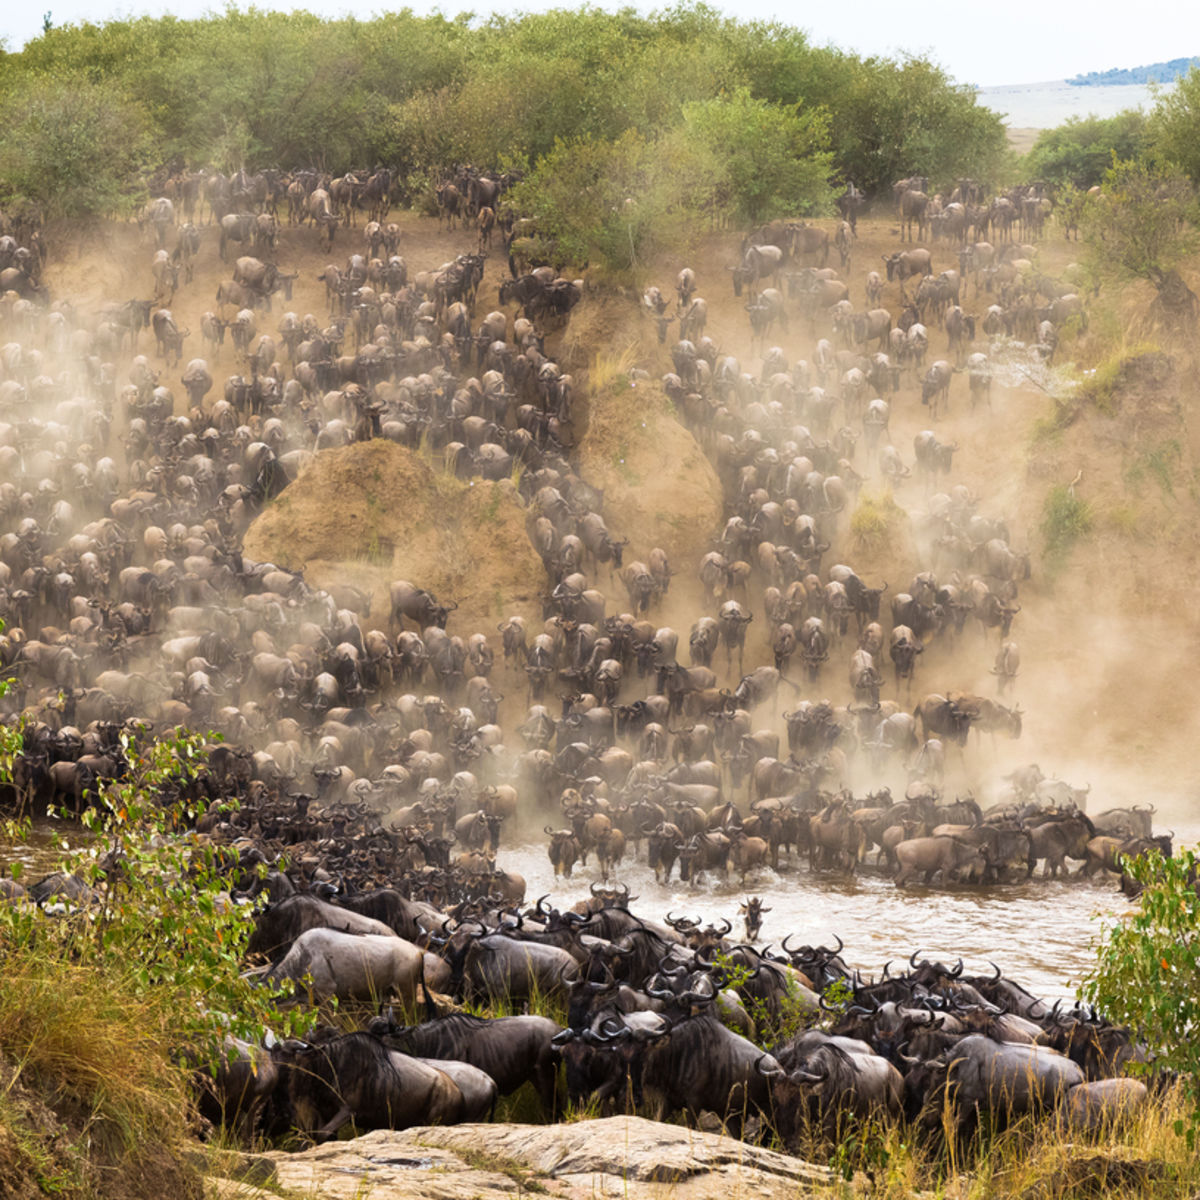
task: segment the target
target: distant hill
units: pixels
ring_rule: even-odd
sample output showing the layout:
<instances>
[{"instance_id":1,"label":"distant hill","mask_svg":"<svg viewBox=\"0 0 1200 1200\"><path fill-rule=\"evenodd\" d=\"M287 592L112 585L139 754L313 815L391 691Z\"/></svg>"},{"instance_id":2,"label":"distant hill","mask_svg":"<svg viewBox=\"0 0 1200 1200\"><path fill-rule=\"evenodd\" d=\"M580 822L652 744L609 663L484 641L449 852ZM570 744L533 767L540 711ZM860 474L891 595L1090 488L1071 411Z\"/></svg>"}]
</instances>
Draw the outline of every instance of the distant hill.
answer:
<instances>
[{"instance_id":1,"label":"distant hill","mask_svg":"<svg viewBox=\"0 0 1200 1200\"><path fill-rule=\"evenodd\" d=\"M1187 73L1193 65L1200 65L1200 58L1178 58L1168 61L1126 69L1111 69L1106 71L1081 74L1067 80L1071 86L1091 86L1158 83L1172 83L1178 77Z\"/></svg>"}]
</instances>

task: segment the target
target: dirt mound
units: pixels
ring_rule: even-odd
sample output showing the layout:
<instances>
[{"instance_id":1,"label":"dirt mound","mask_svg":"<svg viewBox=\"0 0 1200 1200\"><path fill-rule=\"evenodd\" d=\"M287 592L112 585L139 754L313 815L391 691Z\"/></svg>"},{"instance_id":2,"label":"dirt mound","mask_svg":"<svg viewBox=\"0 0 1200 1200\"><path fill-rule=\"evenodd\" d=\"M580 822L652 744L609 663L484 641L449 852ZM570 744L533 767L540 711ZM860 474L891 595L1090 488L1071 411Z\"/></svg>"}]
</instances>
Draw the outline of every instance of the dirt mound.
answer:
<instances>
[{"instance_id":1,"label":"dirt mound","mask_svg":"<svg viewBox=\"0 0 1200 1200\"><path fill-rule=\"evenodd\" d=\"M575 453L581 475L604 492L604 517L614 535L630 538L626 561L644 557L653 546L664 548L678 568L695 564L722 525L722 490L714 469L692 435L677 419L656 378L632 380L629 372L634 366L658 371L657 353L644 340L646 329L633 299L611 295L586 299L573 314L561 348L567 361L579 364L590 346L593 350L584 376L587 399L578 422L585 430Z\"/></svg>"},{"instance_id":2,"label":"dirt mound","mask_svg":"<svg viewBox=\"0 0 1200 1200\"><path fill-rule=\"evenodd\" d=\"M525 531L525 512L510 481L465 483L438 471L422 456L382 439L321 452L300 478L282 493L248 530L243 544L247 557L305 571L305 578L311 585L351 584L372 594L371 623L383 625L388 619L388 583L404 578L460 605L456 625L470 629L513 612L533 615L536 595L545 588L545 573Z\"/></svg>"}]
</instances>

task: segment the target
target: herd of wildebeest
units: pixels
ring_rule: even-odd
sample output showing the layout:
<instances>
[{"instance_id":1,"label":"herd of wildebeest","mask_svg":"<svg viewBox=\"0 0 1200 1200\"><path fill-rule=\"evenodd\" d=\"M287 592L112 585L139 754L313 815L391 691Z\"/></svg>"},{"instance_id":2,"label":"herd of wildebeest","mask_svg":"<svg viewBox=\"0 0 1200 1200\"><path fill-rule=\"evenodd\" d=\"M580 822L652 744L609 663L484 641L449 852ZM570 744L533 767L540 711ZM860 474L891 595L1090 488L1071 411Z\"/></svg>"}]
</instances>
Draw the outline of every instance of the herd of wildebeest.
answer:
<instances>
[{"instance_id":1,"label":"herd of wildebeest","mask_svg":"<svg viewBox=\"0 0 1200 1200\"><path fill-rule=\"evenodd\" d=\"M535 231L504 209L504 178L461 168L438 187L440 222L478 236L452 262L408 266L386 170L328 181L315 171L160 178L142 215L149 301L117 299L94 313L51 291L46 239L34 228L0 236L0 607L4 721L21 729L5 801L19 811L81 810L129 772L126 741L185 728L222 733L189 791L205 811L196 832L230 848L230 896L261 906L247 966L315 1001L393 1005L423 1025L399 1025L391 1008L354 1034L321 1026L308 1042L244 1047L201 1090L205 1111L249 1136L486 1119L498 1098L532 1082L550 1120L569 1102L718 1114L735 1130L837 1136L846 1121L877 1114L941 1129L945 1097L960 1130L1052 1109L1085 1128L1126 1116L1148 1093L1121 1068L1142 1053L1134 1038L1082 1005L1048 1007L1010 980L912 957L909 971L866 980L832 948L760 945L763 897L743 901L744 937L683 917L634 914L621 864L644 853L658 880L762 882L772 872L890 870L898 885L1000 883L1120 872L1122 856L1172 848L1143 807L1086 815L1087 790L1028 766L1011 773L994 805L942 792L997 737L1021 736L1014 626L1031 561L967 485L945 486L955 446L922 429L909 456L890 440L891 411L945 413L954 379L965 372L971 409L992 404L990 359L963 304L987 300L981 335L1019 339L1044 359L1084 315L1078 294L1034 266L1050 203L1035 187L987 201L969 179L943 199L915 178L896 186L903 233L934 241L887 256L885 273L852 272L861 195L848 188L837 223L775 222L748 234L730 271L748 312L751 371L706 335L709 295L731 280L682 268L672 288L648 287L639 306L661 341L679 323L662 389L717 471L727 518L697 562L681 562L606 525L603 496L571 463L584 423L580 386L545 351L585 290L550 266L520 263ZM454 599L396 579L384 604L348 585L324 587L240 552L249 523L318 453L377 437L434 455L447 471L512 488L545 571L543 612L457 630ZM923 489L912 578L869 586L849 562L848 520L861 484ZM348 260L321 271L326 312L266 316L299 277L276 260L284 220L352 240ZM568 911L526 902L524 879L500 863L510 832L544 829L555 876L594 870L593 899ZM204 255L225 262L231 243L244 250L202 321L203 355L181 365L186 338L167 307ZM914 675L986 653L999 697L957 690L912 692ZM5 890L56 913L101 899L76 877L59 874ZM475 313L496 229L508 254L495 312ZM448 999L516 1009L550 1003L565 1019L454 1013ZM676 630L655 617L682 592L699 598L695 622ZM792 361L768 337L809 335L811 357ZM214 368L232 349L232 371L214 393ZM881 305L889 284L899 283L900 316ZM940 335L950 357L924 363ZM654 386L635 368L631 389Z\"/></svg>"}]
</instances>

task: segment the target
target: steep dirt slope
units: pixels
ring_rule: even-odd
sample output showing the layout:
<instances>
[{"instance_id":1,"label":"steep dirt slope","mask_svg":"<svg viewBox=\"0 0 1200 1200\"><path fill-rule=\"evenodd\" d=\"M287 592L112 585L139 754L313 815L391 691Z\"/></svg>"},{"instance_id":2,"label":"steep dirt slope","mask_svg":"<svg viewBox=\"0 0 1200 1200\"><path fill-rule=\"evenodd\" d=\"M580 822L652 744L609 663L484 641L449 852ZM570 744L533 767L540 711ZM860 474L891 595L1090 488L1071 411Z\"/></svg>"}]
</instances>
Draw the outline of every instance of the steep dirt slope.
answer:
<instances>
[{"instance_id":1,"label":"steep dirt slope","mask_svg":"<svg viewBox=\"0 0 1200 1200\"><path fill-rule=\"evenodd\" d=\"M936 487L967 486L984 514L1007 520L1014 549L1031 551L1034 567L1014 630L1024 658L1014 697L1027 712L1023 739L997 745L994 767L1038 758L1044 767L1082 780L1112 777L1127 794L1145 786L1152 763L1154 789L1195 794L1190 745L1197 730L1186 671L1196 624L1190 599L1197 581L1195 473L1200 451L1187 415L1187 361L1176 355L1169 382L1148 389L1138 376L1119 380L1102 404L1087 403L1064 426L1058 401L1030 380L1019 350L993 389L991 408L971 412L962 375L952 382L950 414L937 425L938 438L958 443L952 473ZM614 535L630 538L629 556L642 556L654 544L667 549L679 574L655 619L686 630L703 609L694 570L725 515L713 474L688 433L675 421L655 382L670 367L669 343L660 346L635 294L588 294L565 333L552 333L547 350L561 355L580 383L577 462L607 496L606 517ZM270 517L272 537L252 536L251 549L294 565L307 561L310 579L359 579L376 594L375 620L391 573L448 594L471 594L473 580L496 580L473 592L479 620L525 603L545 585L540 563L518 559L513 545L485 535L459 542L454 563L402 521L390 533L373 514L383 506L390 521L420 493L436 498L426 512L434 525L452 508L477 521L478 489L458 492L448 505L428 464L407 464L395 477L412 483L385 505L363 469L383 448L356 448L348 476L331 464ZM150 295L151 248L132 227L117 227L65 253L53 245L50 283L56 294L73 293L80 310L97 312L104 301ZM694 268L709 306L709 336L756 375L762 348L752 347L744 301L733 297L726 268L738 260L737 236L698 236L689 254L655 264L650 277L669 293L684 261ZM326 315L322 268L362 249L361 229L341 233L331 253L320 249L313 230L283 231L278 257L282 268L300 272L293 301L259 317L259 329L272 331L283 308ZM996 636L970 626L958 645L929 646L912 693L895 697L909 707L924 690L964 687L992 693ZM840 515L834 552L869 581L903 591L916 570L946 565L920 560L902 524L883 542L864 544L849 536L850 512ZM1045 560L1042 527L1047 495L1077 479L1076 495L1091 507L1091 529L1060 563ZM193 279L171 303L178 323L193 330L183 359L201 353L198 322L232 267L219 263L211 228ZM470 231L441 232L430 219L393 213L405 230L401 248L413 273L473 247ZM1135 290L1079 344L1065 339L1058 356L1089 369L1103 356L1105 339L1136 341L1140 291ZM899 242L897 228L885 217L861 222L847 278L855 308L865 306L865 278ZM912 462L912 438L931 424L912 374L892 400L891 438L905 460ZM829 332L795 319L778 341L790 360L812 359L815 340ZM1037 269L1059 274L1079 249L1053 235L1037 248ZM894 501L918 521L932 491L914 475L895 488ZM751 583L750 657L767 659L760 584ZM493 307L507 266L493 254L477 306L477 318ZM867 497L885 495L876 464L860 445L854 461ZM844 656L836 658L820 685L834 699L845 698ZM613 612L628 606L621 583L600 573ZM963 307L981 317L991 297L967 288ZM931 326L929 359L947 355L945 333ZM898 286L889 284L883 300L895 315L902 305ZM951 252L934 246L934 270L955 266ZM213 371L220 378L236 368L228 346ZM162 375L180 397L177 368ZM649 373L632 388L631 367ZM1054 379L1036 377L1052 391L1061 391ZM153 350L145 333L138 349Z\"/></svg>"}]
</instances>

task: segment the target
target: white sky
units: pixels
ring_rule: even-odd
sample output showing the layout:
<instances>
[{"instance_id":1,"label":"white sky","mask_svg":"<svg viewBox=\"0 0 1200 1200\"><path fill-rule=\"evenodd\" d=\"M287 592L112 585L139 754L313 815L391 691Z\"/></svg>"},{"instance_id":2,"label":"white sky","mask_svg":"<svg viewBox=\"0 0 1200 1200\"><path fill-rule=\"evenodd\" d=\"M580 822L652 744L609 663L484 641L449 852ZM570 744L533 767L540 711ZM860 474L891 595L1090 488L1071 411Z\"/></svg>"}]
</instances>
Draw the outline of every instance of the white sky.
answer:
<instances>
[{"instance_id":1,"label":"white sky","mask_svg":"<svg viewBox=\"0 0 1200 1200\"><path fill-rule=\"evenodd\" d=\"M780 20L803 28L817 45L829 43L866 55L892 55L905 51L930 55L961 82L987 86L1058 80L1086 71L1131 67L1200 53L1200 5L1191 0L1019 0L1015 3L978 0L907 4L897 0L831 0L799 6L776 0L711 0L714 6L744 19ZM50 10L55 25L129 15L172 13L192 18L218 7L209 0L169 0L165 3L130 3L126 0L11 0L0 7L0 33L9 49L17 49L41 31L43 11ZM410 0L414 12L460 11L513 13L571 6L556 0L484 0L477 4ZM260 0L260 7L278 9L307 8L329 16L350 13L366 18L381 10L372 0L336 0L331 4L291 4L283 0ZM649 11L661 5L639 2L632 6ZM618 8L625 5L604 0L597 7Z\"/></svg>"}]
</instances>

